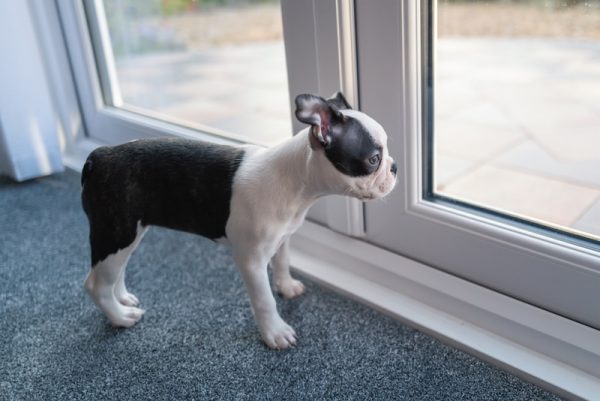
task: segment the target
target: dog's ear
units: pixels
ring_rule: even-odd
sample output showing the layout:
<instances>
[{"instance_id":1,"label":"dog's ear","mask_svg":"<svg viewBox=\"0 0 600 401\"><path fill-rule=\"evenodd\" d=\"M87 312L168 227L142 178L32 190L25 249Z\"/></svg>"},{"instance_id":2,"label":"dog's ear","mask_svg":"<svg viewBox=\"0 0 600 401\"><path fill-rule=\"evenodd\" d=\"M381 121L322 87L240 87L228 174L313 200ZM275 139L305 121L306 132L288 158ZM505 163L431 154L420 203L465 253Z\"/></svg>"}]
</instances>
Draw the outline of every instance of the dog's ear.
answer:
<instances>
[{"instance_id":1,"label":"dog's ear","mask_svg":"<svg viewBox=\"0 0 600 401\"><path fill-rule=\"evenodd\" d=\"M327 100L328 103L332 104L340 110L347 109L351 109L351 107L347 101L342 93L338 91L329 98Z\"/></svg>"},{"instance_id":2,"label":"dog's ear","mask_svg":"<svg viewBox=\"0 0 600 401\"><path fill-rule=\"evenodd\" d=\"M302 94L297 96L295 100L296 108L295 114L298 120L304 123L311 125L311 133L321 146L326 147L331 143L331 130L332 124L343 119L341 114L336 107L331 105L324 99L318 96L309 94Z\"/></svg>"}]
</instances>

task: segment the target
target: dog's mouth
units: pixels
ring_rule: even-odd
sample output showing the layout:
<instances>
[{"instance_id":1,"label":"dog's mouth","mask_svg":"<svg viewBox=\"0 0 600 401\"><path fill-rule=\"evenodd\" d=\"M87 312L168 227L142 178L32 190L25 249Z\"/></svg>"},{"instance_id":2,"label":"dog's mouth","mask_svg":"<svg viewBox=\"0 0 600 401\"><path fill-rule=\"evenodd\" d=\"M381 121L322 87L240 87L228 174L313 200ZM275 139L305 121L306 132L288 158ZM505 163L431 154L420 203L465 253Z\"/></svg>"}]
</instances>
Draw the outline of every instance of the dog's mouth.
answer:
<instances>
[{"instance_id":1,"label":"dog's mouth","mask_svg":"<svg viewBox=\"0 0 600 401\"><path fill-rule=\"evenodd\" d=\"M368 201L380 198L386 195L383 193L378 193L377 191L369 190L367 190L362 188L358 190L353 190L349 191L351 195L352 196L360 200L361 201Z\"/></svg>"},{"instance_id":2,"label":"dog's mouth","mask_svg":"<svg viewBox=\"0 0 600 401\"><path fill-rule=\"evenodd\" d=\"M358 182L353 185L346 188L344 194L358 199L361 201L367 201L379 199L386 197L394 188L397 180L396 176L391 174L374 177L374 180L366 184L361 182Z\"/></svg>"},{"instance_id":3,"label":"dog's mouth","mask_svg":"<svg viewBox=\"0 0 600 401\"><path fill-rule=\"evenodd\" d=\"M360 191L352 191L352 196L356 198L361 201L367 201L377 199L381 197L382 195L377 193L373 191L367 191L364 190Z\"/></svg>"}]
</instances>

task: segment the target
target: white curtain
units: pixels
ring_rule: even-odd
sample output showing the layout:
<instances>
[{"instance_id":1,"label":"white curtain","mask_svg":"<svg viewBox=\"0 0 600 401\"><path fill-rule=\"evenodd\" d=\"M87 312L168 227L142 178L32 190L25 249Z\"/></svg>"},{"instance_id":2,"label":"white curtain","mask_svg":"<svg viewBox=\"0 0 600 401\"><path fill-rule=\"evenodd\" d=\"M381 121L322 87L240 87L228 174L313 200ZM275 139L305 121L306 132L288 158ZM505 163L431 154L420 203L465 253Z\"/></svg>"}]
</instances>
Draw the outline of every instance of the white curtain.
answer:
<instances>
[{"instance_id":1,"label":"white curtain","mask_svg":"<svg viewBox=\"0 0 600 401\"><path fill-rule=\"evenodd\" d=\"M51 97L40 45L37 39L30 8L30 1L0 1L0 67L0 172L20 181L54 173L63 170L58 119Z\"/></svg>"}]
</instances>

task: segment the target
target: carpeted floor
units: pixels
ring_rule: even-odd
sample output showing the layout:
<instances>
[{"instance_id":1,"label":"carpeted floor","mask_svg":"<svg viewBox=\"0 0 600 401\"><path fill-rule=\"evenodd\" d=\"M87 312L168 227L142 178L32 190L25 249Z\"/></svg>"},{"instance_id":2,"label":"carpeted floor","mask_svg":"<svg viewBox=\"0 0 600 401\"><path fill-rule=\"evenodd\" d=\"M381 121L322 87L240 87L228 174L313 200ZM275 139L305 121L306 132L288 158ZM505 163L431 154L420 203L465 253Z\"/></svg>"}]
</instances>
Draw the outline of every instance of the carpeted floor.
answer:
<instances>
[{"instance_id":1,"label":"carpeted floor","mask_svg":"<svg viewBox=\"0 0 600 401\"><path fill-rule=\"evenodd\" d=\"M128 288L141 299L146 314L138 325L129 330L113 329L83 293L82 282L88 270L87 222L79 204L79 176L71 171L60 175L18 184L0 177L0 400L16 400L288 400L559 400L557 397L357 303L308 282L308 293L296 300L278 301L284 318L299 332L299 345L294 349L280 353L264 347L250 312L243 286L226 248L195 236L158 228L151 229L132 258L128 271Z\"/></svg>"}]
</instances>

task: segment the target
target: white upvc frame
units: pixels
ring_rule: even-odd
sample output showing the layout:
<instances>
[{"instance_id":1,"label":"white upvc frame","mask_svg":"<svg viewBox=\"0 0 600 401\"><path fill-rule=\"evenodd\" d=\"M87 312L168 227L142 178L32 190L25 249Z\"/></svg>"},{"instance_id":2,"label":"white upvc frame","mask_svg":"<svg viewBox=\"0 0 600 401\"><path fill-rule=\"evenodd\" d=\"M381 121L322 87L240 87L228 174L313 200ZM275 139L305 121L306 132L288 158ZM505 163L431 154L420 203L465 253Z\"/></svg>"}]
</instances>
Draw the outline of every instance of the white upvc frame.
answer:
<instances>
[{"instance_id":1,"label":"white upvc frame","mask_svg":"<svg viewBox=\"0 0 600 401\"><path fill-rule=\"evenodd\" d=\"M90 38L95 48L101 50L94 53L97 61L96 66L99 72L98 76L105 104L116 107L123 107L122 95L120 89L110 37L103 0L89 0L86 7L84 4L84 12L89 16L86 19L90 34Z\"/></svg>"},{"instance_id":2,"label":"white upvc frame","mask_svg":"<svg viewBox=\"0 0 600 401\"><path fill-rule=\"evenodd\" d=\"M339 73L340 88L352 108L360 109L360 101L358 81L358 64L356 48L356 39L355 0L336 0L336 19L337 25ZM328 226L342 233L356 237L363 237L365 234L364 203L355 198L343 197L332 201L328 199Z\"/></svg>"}]
</instances>

